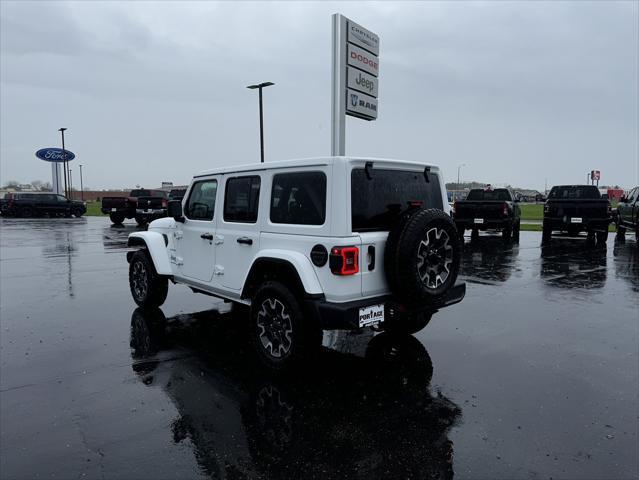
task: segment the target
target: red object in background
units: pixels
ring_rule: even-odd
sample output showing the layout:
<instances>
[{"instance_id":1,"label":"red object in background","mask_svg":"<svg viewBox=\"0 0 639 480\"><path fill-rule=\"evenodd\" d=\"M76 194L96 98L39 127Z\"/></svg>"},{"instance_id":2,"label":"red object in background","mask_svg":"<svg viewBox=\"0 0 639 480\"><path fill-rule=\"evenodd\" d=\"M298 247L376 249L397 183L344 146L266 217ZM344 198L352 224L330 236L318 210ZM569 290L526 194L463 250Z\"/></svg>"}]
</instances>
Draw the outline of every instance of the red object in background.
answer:
<instances>
[{"instance_id":1,"label":"red object in background","mask_svg":"<svg viewBox=\"0 0 639 480\"><path fill-rule=\"evenodd\" d=\"M607 192L609 201L610 200L614 200L619 201L620 199L624 194L624 190L622 189L608 189Z\"/></svg>"}]
</instances>

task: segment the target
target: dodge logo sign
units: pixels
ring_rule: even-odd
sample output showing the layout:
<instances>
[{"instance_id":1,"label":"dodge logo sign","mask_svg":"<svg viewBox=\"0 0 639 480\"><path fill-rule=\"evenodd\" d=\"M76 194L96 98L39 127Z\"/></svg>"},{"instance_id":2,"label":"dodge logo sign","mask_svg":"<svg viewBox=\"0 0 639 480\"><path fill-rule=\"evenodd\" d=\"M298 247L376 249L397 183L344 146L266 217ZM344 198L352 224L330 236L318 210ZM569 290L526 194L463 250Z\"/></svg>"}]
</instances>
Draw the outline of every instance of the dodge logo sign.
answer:
<instances>
[{"instance_id":1,"label":"dodge logo sign","mask_svg":"<svg viewBox=\"0 0 639 480\"><path fill-rule=\"evenodd\" d=\"M354 45L348 44L347 64L369 73L376 77L378 76L379 68L379 62L377 57L366 51Z\"/></svg>"}]
</instances>

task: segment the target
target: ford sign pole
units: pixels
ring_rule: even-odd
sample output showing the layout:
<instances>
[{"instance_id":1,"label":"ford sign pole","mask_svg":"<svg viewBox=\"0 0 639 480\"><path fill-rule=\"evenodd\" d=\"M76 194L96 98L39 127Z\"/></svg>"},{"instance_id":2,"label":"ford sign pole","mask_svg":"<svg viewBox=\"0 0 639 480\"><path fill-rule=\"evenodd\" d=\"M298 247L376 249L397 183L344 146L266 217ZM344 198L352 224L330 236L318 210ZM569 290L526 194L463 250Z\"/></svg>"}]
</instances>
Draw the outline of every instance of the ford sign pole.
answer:
<instances>
[{"instance_id":1,"label":"ford sign pole","mask_svg":"<svg viewBox=\"0 0 639 480\"><path fill-rule=\"evenodd\" d=\"M80 164L79 163L80 176L81 194L81 198L82 202L84 200L83 195L83 183L82 166L84 165Z\"/></svg>"},{"instance_id":2,"label":"ford sign pole","mask_svg":"<svg viewBox=\"0 0 639 480\"><path fill-rule=\"evenodd\" d=\"M64 180L65 196L69 195L68 194L67 185L67 172L68 164L66 160L65 146L64 137L64 131L68 128L62 127L58 130L61 132L62 142L63 160Z\"/></svg>"},{"instance_id":3,"label":"ford sign pole","mask_svg":"<svg viewBox=\"0 0 639 480\"><path fill-rule=\"evenodd\" d=\"M247 86L248 89L259 89L259 104L260 126L260 141L261 163L264 163L264 149L263 126L263 113L262 90L264 88L275 84L272 82L263 82L263 83Z\"/></svg>"}]
</instances>

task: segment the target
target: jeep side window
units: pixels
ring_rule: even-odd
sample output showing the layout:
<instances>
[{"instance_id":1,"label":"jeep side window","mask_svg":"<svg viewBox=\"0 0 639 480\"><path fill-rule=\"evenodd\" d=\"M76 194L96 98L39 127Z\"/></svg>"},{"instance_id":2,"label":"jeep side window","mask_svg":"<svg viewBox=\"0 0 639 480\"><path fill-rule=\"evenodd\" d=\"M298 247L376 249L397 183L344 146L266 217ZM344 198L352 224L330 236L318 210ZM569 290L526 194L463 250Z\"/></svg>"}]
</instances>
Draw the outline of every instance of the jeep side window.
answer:
<instances>
[{"instance_id":1,"label":"jeep side window","mask_svg":"<svg viewBox=\"0 0 639 480\"><path fill-rule=\"evenodd\" d=\"M260 187L260 176L246 176L244 177L236 177L228 179L226 185L224 212L224 221L229 222L254 223L257 221Z\"/></svg>"},{"instance_id":2,"label":"jeep side window","mask_svg":"<svg viewBox=\"0 0 639 480\"><path fill-rule=\"evenodd\" d=\"M311 225L323 225L325 220L326 200L326 175L322 172L295 172L274 175L271 197L270 218L272 223Z\"/></svg>"},{"instance_id":3,"label":"jeep side window","mask_svg":"<svg viewBox=\"0 0 639 480\"><path fill-rule=\"evenodd\" d=\"M215 202L217 190L217 180L206 180L195 183L192 188L185 209L185 215L188 219L195 220L202 220L209 221L213 219L215 207Z\"/></svg>"}]
</instances>

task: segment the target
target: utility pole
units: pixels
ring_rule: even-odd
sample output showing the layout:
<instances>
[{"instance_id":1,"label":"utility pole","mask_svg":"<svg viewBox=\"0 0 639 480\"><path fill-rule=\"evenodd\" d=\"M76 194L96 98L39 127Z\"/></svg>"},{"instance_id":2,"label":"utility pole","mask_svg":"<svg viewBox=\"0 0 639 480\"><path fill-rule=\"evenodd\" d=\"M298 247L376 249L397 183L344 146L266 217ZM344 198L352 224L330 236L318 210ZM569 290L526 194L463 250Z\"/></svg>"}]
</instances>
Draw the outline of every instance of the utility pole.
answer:
<instances>
[{"instance_id":1,"label":"utility pole","mask_svg":"<svg viewBox=\"0 0 639 480\"><path fill-rule=\"evenodd\" d=\"M84 200L83 195L83 183L82 166L84 165L80 164L79 163L80 174L81 192L81 198L82 202Z\"/></svg>"},{"instance_id":2,"label":"utility pole","mask_svg":"<svg viewBox=\"0 0 639 480\"><path fill-rule=\"evenodd\" d=\"M458 167L457 185L457 189L460 189L460 171L461 167L466 166L468 165L464 164L460 164Z\"/></svg>"},{"instance_id":3,"label":"utility pole","mask_svg":"<svg viewBox=\"0 0 639 480\"><path fill-rule=\"evenodd\" d=\"M69 168L68 170L69 180L69 193L68 197L69 199L73 199L72 184L72 169Z\"/></svg>"},{"instance_id":4,"label":"utility pole","mask_svg":"<svg viewBox=\"0 0 639 480\"><path fill-rule=\"evenodd\" d=\"M248 89L259 89L259 105L260 127L260 153L261 163L264 163L264 149L263 126L263 110L262 89L266 87L274 85L274 82L263 82L263 83L251 85L247 86Z\"/></svg>"},{"instance_id":5,"label":"utility pole","mask_svg":"<svg viewBox=\"0 0 639 480\"><path fill-rule=\"evenodd\" d=\"M67 171L68 165L66 159L65 143L64 138L64 133L67 128L63 127L61 127L58 131L62 132L61 133L62 140L63 160L64 178L65 194L68 198L67 181Z\"/></svg>"}]
</instances>

